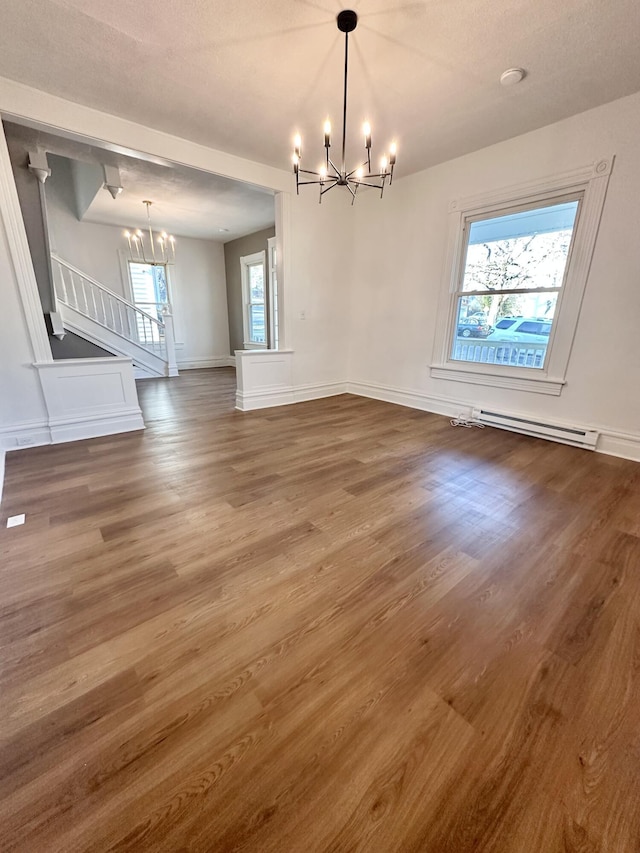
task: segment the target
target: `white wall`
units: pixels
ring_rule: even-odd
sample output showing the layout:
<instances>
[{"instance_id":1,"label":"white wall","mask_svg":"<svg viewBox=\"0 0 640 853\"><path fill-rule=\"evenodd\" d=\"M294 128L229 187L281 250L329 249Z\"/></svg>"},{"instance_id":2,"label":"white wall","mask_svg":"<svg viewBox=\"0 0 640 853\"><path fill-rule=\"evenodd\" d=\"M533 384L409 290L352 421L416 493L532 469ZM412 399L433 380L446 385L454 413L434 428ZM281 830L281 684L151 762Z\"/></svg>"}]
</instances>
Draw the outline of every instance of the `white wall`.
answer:
<instances>
[{"instance_id":1,"label":"white wall","mask_svg":"<svg viewBox=\"0 0 640 853\"><path fill-rule=\"evenodd\" d=\"M293 387L346 380L347 350L349 323L349 300L353 251L353 209L350 205L350 195L341 187L325 196L319 206L316 187L302 190L300 196L294 195L291 201L290 289L288 302L290 326L289 346L296 352L293 367Z\"/></svg>"},{"instance_id":2,"label":"white wall","mask_svg":"<svg viewBox=\"0 0 640 853\"><path fill-rule=\"evenodd\" d=\"M229 351L226 290L223 245L217 242L180 237L177 243L176 264L169 269L176 335L178 367L203 367L226 361ZM74 212L75 200L72 189L69 161L62 157L49 156L52 173L46 184L48 215L52 250L69 262L125 298L131 299L121 254L125 244L122 228L79 221Z\"/></svg>"},{"instance_id":3,"label":"white wall","mask_svg":"<svg viewBox=\"0 0 640 853\"><path fill-rule=\"evenodd\" d=\"M170 275L177 346L178 368L214 366L209 362L219 359L226 363L229 353L229 337L224 256L224 247L222 243L180 237L177 242L177 255L175 267L171 267Z\"/></svg>"},{"instance_id":4,"label":"white wall","mask_svg":"<svg viewBox=\"0 0 640 853\"><path fill-rule=\"evenodd\" d=\"M638 235L640 204L640 93L395 182L382 203L370 194L358 199L351 309L351 331L348 374L350 380L411 391L429 397L539 415L580 425L600 427L640 436L640 358L637 341L640 306L640 242ZM565 385L560 398L431 378L429 374L447 237L448 207L452 200L548 176L598 161L612 155L616 157Z\"/></svg>"}]
</instances>

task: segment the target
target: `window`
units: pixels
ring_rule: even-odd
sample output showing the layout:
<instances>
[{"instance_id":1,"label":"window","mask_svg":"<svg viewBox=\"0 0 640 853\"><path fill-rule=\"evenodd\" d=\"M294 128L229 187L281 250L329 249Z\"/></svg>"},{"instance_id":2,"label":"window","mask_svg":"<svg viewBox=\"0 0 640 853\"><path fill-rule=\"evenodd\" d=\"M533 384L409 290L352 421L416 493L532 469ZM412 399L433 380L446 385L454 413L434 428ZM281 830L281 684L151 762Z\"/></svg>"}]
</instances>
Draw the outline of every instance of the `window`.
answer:
<instances>
[{"instance_id":1,"label":"window","mask_svg":"<svg viewBox=\"0 0 640 853\"><path fill-rule=\"evenodd\" d=\"M447 274L443 283L431 376L437 379L448 379L559 395L563 386L611 168L612 159L563 175L480 197L451 203Z\"/></svg>"},{"instance_id":2,"label":"window","mask_svg":"<svg viewBox=\"0 0 640 853\"><path fill-rule=\"evenodd\" d=\"M465 256L457 299L457 323L451 343L451 360L544 369L554 319L565 278L581 197L484 218L466 218L464 226Z\"/></svg>"},{"instance_id":3,"label":"window","mask_svg":"<svg viewBox=\"0 0 640 853\"><path fill-rule=\"evenodd\" d=\"M243 318L244 346L248 348L266 348L267 343L266 332L266 285L265 252L260 252L240 258L241 268L244 309Z\"/></svg>"},{"instance_id":4,"label":"window","mask_svg":"<svg viewBox=\"0 0 640 853\"><path fill-rule=\"evenodd\" d=\"M161 311L168 302L168 290L166 265L160 264L152 264L128 261L128 270L133 304L160 322L165 322ZM139 340L149 342L149 335L157 339L159 329L139 316L137 318Z\"/></svg>"}]
</instances>

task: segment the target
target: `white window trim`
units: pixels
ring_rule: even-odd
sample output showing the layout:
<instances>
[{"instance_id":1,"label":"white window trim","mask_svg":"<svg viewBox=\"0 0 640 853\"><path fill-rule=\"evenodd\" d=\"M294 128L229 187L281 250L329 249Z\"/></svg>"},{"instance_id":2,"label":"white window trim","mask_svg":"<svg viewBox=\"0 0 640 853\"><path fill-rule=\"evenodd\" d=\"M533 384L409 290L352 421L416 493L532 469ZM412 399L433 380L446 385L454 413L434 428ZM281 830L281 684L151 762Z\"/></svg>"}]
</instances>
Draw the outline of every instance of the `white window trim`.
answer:
<instances>
[{"instance_id":1,"label":"white window trim","mask_svg":"<svg viewBox=\"0 0 640 853\"><path fill-rule=\"evenodd\" d=\"M267 248L268 296L269 308L268 312L269 318L269 348L276 349L276 331L275 322L276 314L280 317L279 310L276 313L276 306L274 298L274 274L277 282L278 269L277 260L276 236L267 239L268 250ZM274 250L276 253L276 264L273 263ZM278 338L280 337L278 328Z\"/></svg>"},{"instance_id":2,"label":"white window trim","mask_svg":"<svg viewBox=\"0 0 640 853\"><path fill-rule=\"evenodd\" d=\"M612 156L573 171L451 202L449 209L449 223L446 258L439 299L437 327L430 373L433 378L451 380L559 396L566 381L566 374L592 258L614 158ZM513 204L543 203L558 195L584 193L573 239L573 247L554 330L543 369L459 362L451 359L451 341L456 318L456 299L464 261L464 224L467 217L491 214Z\"/></svg>"},{"instance_id":3,"label":"white window trim","mask_svg":"<svg viewBox=\"0 0 640 853\"><path fill-rule=\"evenodd\" d=\"M249 292L248 266L262 262L264 273L265 300L265 338L268 333L268 328L267 324L268 320L268 295L267 291L268 287L268 273L266 261L266 253L263 249L263 251L240 257L242 288L243 310L243 345L244 349L268 349L267 340L263 343L259 342L254 342L250 340L249 316L248 307L250 303Z\"/></svg>"}]
</instances>

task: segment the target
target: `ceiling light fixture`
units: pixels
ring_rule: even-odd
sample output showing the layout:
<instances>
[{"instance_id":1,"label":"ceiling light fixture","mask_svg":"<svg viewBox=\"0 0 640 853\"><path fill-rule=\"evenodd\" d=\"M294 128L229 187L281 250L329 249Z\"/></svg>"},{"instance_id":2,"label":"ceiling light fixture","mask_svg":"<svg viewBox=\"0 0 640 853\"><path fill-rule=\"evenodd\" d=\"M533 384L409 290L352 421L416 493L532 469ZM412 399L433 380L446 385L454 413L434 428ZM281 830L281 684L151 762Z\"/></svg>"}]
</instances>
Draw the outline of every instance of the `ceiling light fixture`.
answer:
<instances>
[{"instance_id":1,"label":"ceiling light fixture","mask_svg":"<svg viewBox=\"0 0 640 853\"><path fill-rule=\"evenodd\" d=\"M348 172L345 165L347 109L348 51L348 34L356 29L358 17L355 11L343 10L337 16L337 28L345 34L344 90L343 103L342 150L341 168L336 167L329 154L331 143L331 123L327 120L324 125L325 162L318 171L312 171L301 168L302 150L302 139L298 133L294 140L293 167L296 180L296 190L298 195L300 185L319 184L319 203L324 194L336 186L345 186L351 194L353 204L360 186L367 186L379 189L382 197L386 183L392 184L393 171L396 162L397 148L396 143L391 144L388 156L383 156L380 162L380 170L376 173L371 171L371 128L368 122L363 123L363 131L366 154L366 159L362 165ZM314 180L300 180L301 175L312 175Z\"/></svg>"},{"instance_id":2,"label":"ceiling light fixture","mask_svg":"<svg viewBox=\"0 0 640 853\"><path fill-rule=\"evenodd\" d=\"M173 235L168 235L166 231L162 231L156 238L154 236L151 224L150 209L153 201L145 200L141 202L146 206L149 247L146 246L145 234L140 228L133 231L125 231L124 235L128 242L129 253L131 261L153 265L166 265L175 263L176 251L176 241Z\"/></svg>"}]
</instances>

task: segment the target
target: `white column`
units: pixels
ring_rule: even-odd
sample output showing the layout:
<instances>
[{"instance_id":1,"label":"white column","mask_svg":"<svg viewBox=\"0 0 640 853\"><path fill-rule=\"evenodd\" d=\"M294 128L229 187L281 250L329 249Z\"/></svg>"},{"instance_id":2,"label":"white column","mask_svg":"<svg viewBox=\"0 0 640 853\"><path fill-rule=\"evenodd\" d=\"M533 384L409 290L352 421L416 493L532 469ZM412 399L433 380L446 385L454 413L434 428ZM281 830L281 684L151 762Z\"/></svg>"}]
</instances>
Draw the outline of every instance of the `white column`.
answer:
<instances>
[{"instance_id":1,"label":"white column","mask_svg":"<svg viewBox=\"0 0 640 853\"><path fill-rule=\"evenodd\" d=\"M179 376L176 359L175 338L173 316L169 305L165 305L162 310L165 327L165 341L167 361L168 376Z\"/></svg>"},{"instance_id":2,"label":"white column","mask_svg":"<svg viewBox=\"0 0 640 853\"><path fill-rule=\"evenodd\" d=\"M12 171L4 130L0 122L0 212L5 228L9 253L12 260L31 343L36 361L45 362L53 360L28 242Z\"/></svg>"}]
</instances>

